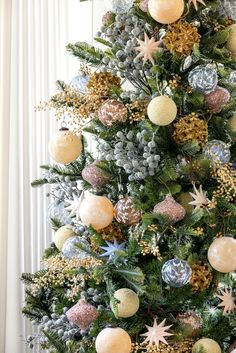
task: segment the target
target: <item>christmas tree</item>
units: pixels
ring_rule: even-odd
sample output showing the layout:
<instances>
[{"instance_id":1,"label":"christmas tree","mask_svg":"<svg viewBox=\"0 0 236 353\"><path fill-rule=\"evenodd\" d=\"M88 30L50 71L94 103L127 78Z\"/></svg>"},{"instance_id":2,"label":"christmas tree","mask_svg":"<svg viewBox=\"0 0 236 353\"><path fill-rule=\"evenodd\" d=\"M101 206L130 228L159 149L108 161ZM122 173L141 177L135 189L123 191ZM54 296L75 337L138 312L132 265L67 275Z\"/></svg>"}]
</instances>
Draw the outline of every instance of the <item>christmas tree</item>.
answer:
<instances>
[{"instance_id":1,"label":"christmas tree","mask_svg":"<svg viewBox=\"0 0 236 353\"><path fill-rule=\"evenodd\" d=\"M234 272L236 268L236 99L236 14L234 2L218 0L109 0L111 8L103 17L103 26L95 39L99 44L98 48L82 42L68 45L67 50L81 61L80 72L69 85L58 80L58 90L46 105L39 106L55 109L55 115L61 124L61 130L49 141L49 152L55 164L42 166L44 176L32 183L34 187L50 183L54 199L48 212L55 232L54 240L43 255L44 268L33 274L22 274L26 296L23 312L38 328L37 335L26 338L31 348L38 344L51 352L69 353L212 353L235 352L236 344L236 277ZM93 149L89 146L93 137Z\"/></svg>"}]
</instances>

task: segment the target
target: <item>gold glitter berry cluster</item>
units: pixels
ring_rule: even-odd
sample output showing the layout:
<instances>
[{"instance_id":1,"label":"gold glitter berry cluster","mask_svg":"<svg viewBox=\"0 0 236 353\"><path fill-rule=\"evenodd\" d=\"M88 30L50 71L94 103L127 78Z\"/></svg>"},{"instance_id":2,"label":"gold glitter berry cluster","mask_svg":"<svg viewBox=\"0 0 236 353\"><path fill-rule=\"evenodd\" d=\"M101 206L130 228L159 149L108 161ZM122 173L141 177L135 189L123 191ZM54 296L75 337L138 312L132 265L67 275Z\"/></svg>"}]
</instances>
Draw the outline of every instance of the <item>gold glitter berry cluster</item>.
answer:
<instances>
[{"instance_id":1,"label":"gold glitter berry cluster","mask_svg":"<svg viewBox=\"0 0 236 353\"><path fill-rule=\"evenodd\" d=\"M110 72L102 72L98 73L95 73L91 76L87 86L88 94L94 96L107 97L112 93L113 89L115 89L120 88L121 84L120 83L120 78L111 74Z\"/></svg>"},{"instance_id":2,"label":"gold glitter berry cluster","mask_svg":"<svg viewBox=\"0 0 236 353\"><path fill-rule=\"evenodd\" d=\"M197 141L202 148L207 142L208 140L208 124L204 120L200 119L196 113L193 113L180 119L178 122L174 124L174 128L173 137L176 143L180 144L184 144L188 142L195 141Z\"/></svg>"},{"instance_id":3,"label":"gold glitter berry cluster","mask_svg":"<svg viewBox=\"0 0 236 353\"><path fill-rule=\"evenodd\" d=\"M219 168L213 170L212 175L217 181L219 185L218 184L217 190L213 192L213 198L215 198L223 196L230 202L231 202L235 199L236 195L236 170L232 169L232 164L229 163L219 167Z\"/></svg>"},{"instance_id":4,"label":"gold glitter berry cluster","mask_svg":"<svg viewBox=\"0 0 236 353\"><path fill-rule=\"evenodd\" d=\"M169 27L164 39L164 43L166 48L172 53L176 53L185 56L190 55L195 45L199 43L201 37L198 32L196 27L186 21L180 21L178 22L168 26Z\"/></svg>"},{"instance_id":5,"label":"gold glitter berry cluster","mask_svg":"<svg viewBox=\"0 0 236 353\"><path fill-rule=\"evenodd\" d=\"M145 119L147 114L147 111L148 101L144 100L135 100L130 103L128 103L125 105L128 111L129 115L129 119L131 123L136 121L140 121Z\"/></svg>"},{"instance_id":6,"label":"gold glitter berry cluster","mask_svg":"<svg viewBox=\"0 0 236 353\"><path fill-rule=\"evenodd\" d=\"M192 270L192 275L190 280L190 284L194 292L200 292L207 289L210 285L213 279L212 272L209 265L206 263L204 263L201 261L195 263L191 266Z\"/></svg>"},{"instance_id":7,"label":"gold glitter berry cluster","mask_svg":"<svg viewBox=\"0 0 236 353\"><path fill-rule=\"evenodd\" d=\"M141 343L133 343L131 353L192 353L192 348L195 342L191 339L187 339L185 340L177 343L177 342L172 345L166 345L162 343L161 342L158 348L156 345L145 345Z\"/></svg>"},{"instance_id":8,"label":"gold glitter berry cluster","mask_svg":"<svg viewBox=\"0 0 236 353\"><path fill-rule=\"evenodd\" d=\"M153 244L148 243L147 241L142 240L138 243L141 248L141 253L143 256L150 255L150 254L158 258L159 259L161 259L160 251L158 246Z\"/></svg>"}]
</instances>

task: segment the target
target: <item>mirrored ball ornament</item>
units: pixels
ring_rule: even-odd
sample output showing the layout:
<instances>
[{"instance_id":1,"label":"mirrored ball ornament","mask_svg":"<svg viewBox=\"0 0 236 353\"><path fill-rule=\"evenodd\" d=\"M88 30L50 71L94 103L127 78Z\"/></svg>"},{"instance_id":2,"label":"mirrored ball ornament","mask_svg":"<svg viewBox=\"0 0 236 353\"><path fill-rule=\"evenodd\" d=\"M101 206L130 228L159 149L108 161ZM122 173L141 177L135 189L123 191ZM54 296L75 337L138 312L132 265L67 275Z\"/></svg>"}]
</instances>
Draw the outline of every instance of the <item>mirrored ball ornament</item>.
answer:
<instances>
[{"instance_id":1,"label":"mirrored ball ornament","mask_svg":"<svg viewBox=\"0 0 236 353\"><path fill-rule=\"evenodd\" d=\"M89 77L83 74L84 73L79 73L78 75L73 78L69 86L72 89L78 92L78 93L85 94L87 90L87 85L89 81Z\"/></svg>"},{"instance_id":2,"label":"mirrored ball ornament","mask_svg":"<svg viewBox=\"0 0 236 353\"><path fill-rule=\"evenodd\" d=\"M75 236L70 238L63 244L62 251L63 256L69 259L75 258L79 259L83 259L89 256L88 255L85 251L84 251L80 249L77 245L81 245L87 248L88 249L90 249L89 244L86 240L78 236Z\"/></svg>"},{"instance_id":3,"label":"mirrored ball ornament","mask_svg":"<svg viewBox=\"0 0 236 353\"><path fill-rule=\"evenodd\" d=\"M230 149L229 145L220 140L211 140L213 141L209 141L205 146L203 150L203 152L206 158L210 160L213 164L225 164L229 162L231 157Z\"/></svg>"},{"instance_id":4,"label":"mirrored ball ornament","mask_svg":"<svg viewBox=\"0 0 236 353\"><path fill-rule=\"evenodd\" d=\"M120 14L127 13L132 6L134 1L132 0L104 0L106 8L116 14Z\"/></svg>"},{"instance_id":5,"label":"mirrored ball ornament","mask_svg":"<svg viewBox=\"0 0 236 353\"><path fill-rule=\"evenodd\" d=\"M191 267L188 265L186 261L178 259L171 259L164 264L161 271L163 281L165 282L171 286L176 288L181 287L187 284L190 280L192 273Z\"/></svg>"},{"instance_id":6,"label":"mirrored ball ornament","mask_svg":"<svg viewBox=\"0 0 236 353\"><path fill-rule=\"evenodd\" d=\"M193 90L203 94L206 94L211 92L214 91L217 85L218 81L218 76L217 71L215 67L211 65L199 65L194 68L189 74L188 79L190 85L193 89Z\"/></svg>"}]
</instances>

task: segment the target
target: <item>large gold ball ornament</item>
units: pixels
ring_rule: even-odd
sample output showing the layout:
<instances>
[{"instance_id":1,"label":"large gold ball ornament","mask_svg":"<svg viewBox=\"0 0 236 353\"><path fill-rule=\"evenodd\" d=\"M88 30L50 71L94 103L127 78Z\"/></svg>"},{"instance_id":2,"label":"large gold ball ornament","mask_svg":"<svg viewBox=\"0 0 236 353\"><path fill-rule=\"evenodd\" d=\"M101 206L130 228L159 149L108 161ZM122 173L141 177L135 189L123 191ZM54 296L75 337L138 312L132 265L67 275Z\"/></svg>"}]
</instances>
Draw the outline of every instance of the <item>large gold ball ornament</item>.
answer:
<instances>
[{"instance_id":1,"label":"large gold ball ornament","mask_svg":"<svg viewBox=\"0 0 236 353\"><path fill-rule=\"evenodd\" d=\"M233 115L233 116L229 118L228 123L228 127L230 132L235 133L236 131L236 114ZM233 138L233 140L236 140L236 138Z\"/></svg>"},{"instance_id":2,"label":"large gold ball ornament","mask_svg":"<svg viewBox=\"0 0 236 353\"><path fill-rule=\"evenodd\" d=\"M199 340L194 344L194 345L192 349L192 353L196 353L202 349L203 352L204 350L204 353L220 353L222 352L220 347L218 343L215 341L211 339L207 338L203 338Z\"/></svg>"},{"instance_id":3,"label":"large gold ball ornament","mask_svg":"<svg viewBox=\"0 0 236 353\"><path fill-rule=\"evenodd\" d=\"M120 302L117 306L117 316L121 318L127 318L133 316L138 311L140 302L139 303L139 298L137 294L132 290L127 288L121 288L114 293L114 297ZM113 312L115 312L115 308L112 307Z\"/></svg>"},{"instance_id":4,"label":"large gold ball ornament","mask_svg":"<svg viewBox=\"0 0 236 353\"><path fill-rule=\"evenodd\" d=\"M215 240L213 242L210 246L208 250L208 259L210 264L213 268L219 272L223 273L227 273L232 272L236 270L236 239L235 239L231 237L223 237Z\"/></svg>"},{"instance_id":5,"label":"large gold ball ornament","mask_svg":"<svg viewBox=\"0 0 236 353\"><path fill-rule=\"evenodd\" d=\"M61 251L64 243L71 237L75 237L76 235L77 234L73 231L71 226L69 225L65 225L61 227L56 231L54 238L54 242L57 248Z\"/></svg>"},{"instance_id":6,"label":"large gold ball ornament","mask_svg":"<svg viewBox=\"0 0 236 353\"><path fill-rule=\"evenodd\" d=\"M92 195L82 201L80 209L80 216L82 223L86 225L87 226L92 226L94 229L99 230L108 226L112 223L114 212L113 206L110 200L107 197Z\"/></svg>"},{"instance_id":7,"label":"large gold ball ornament","mask_svg":"<svg viewBox=\"0 0 236 353\"><path fill-rule=\"evenodd\" d=\"M234 24L229 27L229 36L226 47L227 47L227 48L231 53L234 57L236 54L236 24Z\"/></svg>"},{"instance_id":8,"label":"large gold ball ornament","mask_svg":"<svg viewBox=\"0 0 236 353\"><path fill-rule=\"evenodd\" d=\"M184 11L184 0L149 0L148 7L151 17L161 24L170 24L177 21L182 15Z\"/></svg>"},{"instance_id":9,"label":"large gold ball ornament","mask_svg":"<svg viewBox=\"0 0 236 353\"><path fill-rule=\"evenodd\" d=\"M120 328L104 328L98 335L96 339L95 345L97 353L130 353L131 351L131 339L128 333L124 330Z\"/></svg>"},{"instance_id":10,"label":"large gold ball ornament","mask_svg":"<svg viewBox=\"0 0 236 353\"><path fill-rule=\"evenodd\" d=\"M168 125L174 121L176 117L177 113L177 107L174 101L170 98L166 96L160 96L152 99L149 104L147 109L147 113L150 120L155 124L160 126L164 126Z\"/></svg>"},{"instance_id":11,"label":"large gold ball ornament","mask_svg":"<svg viewBox=\"0 0 236 353\"><path fill-rule=\"evenodd\" d=\"M55 162L63 164L68 164L73 162L80 156L82 149L82 145L81 138L79 137L75 134L67 129L63 129L56 133L52 138L49 143L49 153Z\"/></svg>"}]
</instances>

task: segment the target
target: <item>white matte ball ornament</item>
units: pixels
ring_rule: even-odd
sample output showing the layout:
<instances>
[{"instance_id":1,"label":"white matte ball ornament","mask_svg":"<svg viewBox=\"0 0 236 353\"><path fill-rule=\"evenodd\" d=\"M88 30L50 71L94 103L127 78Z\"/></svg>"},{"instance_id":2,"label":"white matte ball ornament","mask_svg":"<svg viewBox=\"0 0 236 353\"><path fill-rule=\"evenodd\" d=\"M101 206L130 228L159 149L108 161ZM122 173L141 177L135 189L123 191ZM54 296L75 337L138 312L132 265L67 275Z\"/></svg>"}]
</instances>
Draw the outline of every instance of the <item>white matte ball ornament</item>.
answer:
<instances>
[{"instance_id":1,"label":"white matte ball ornament","mask_svg":"<svg viewBox=\"0 0 236 353\"><path fill-rule=\"evenodd\" d=\"M114 297L118 300L119 300L119 304L117 305L118 317L123 318L127 318L133 316L138 311L140 302L139 303L139 298L137 294L132 290L127 288L121 288L114 293ZM112 309L114 312L113 308Z\"/></svg>"},{"instance_id":2,"label":"white matte ball ornament","mask_svg":"<svg viewBox=\"0 0 236 353\"><path fill-rule=\"evenodd\" d=\"M213 268L219 272L223 273L227 273L232 272L236 270L236 239L235 239L231 237L222 237L214 240L212 244L210 246L208 250L208 259L210 264Z\"/></svg>"},{"instance_id":3,"label":"white matte ball ornament","mask_svg":"<svg viewBox=\"0 0 236 353\"><path fill-rule=\"evenodd\" d=\"M130 353L131 351L131 339L128 333L124 330L120 328L105 328L105 329L101 331L98 335L96 339L95 345L97 353Z\"/></svg>"},{"instance_id":4,"label":"white matte ball ornament","mask_svg":"<svg viewBox=\"0 0 236 353\"><path fill-rule=\"evenodd\" d=\"M227 42L227 49L231 52L233 56L236 56L236 24L234 24L229 27L230 32L228 41Z\"/></svg>"},{"instance_id":5,"label":"white matte ball ornament","mask_svg":"<svg viewBox=\"0 0 236 353\"><path fill-rule=\"evenodd\" d=\"M83 224L87 226L91 226L95 229L98 230L104 228L105 228L111 224L113 219L114 214L114 210L113 206L111 202L108 198L101 196L92 195L82 201L80 209L80 217Z\"/></svg>"},{"instance_id":6,"label":"white matte ball ornament","mask_svg":"<svg viewBox=\"0 0 236 353\"><path fill-rule=\"evenodd\" d=\"M54 238L54 242L57 248L61 251L64 244L69 238L77 236L75 235L77 234L73 231L71 226L69 225L65 225L61 227L56 231Z\"/></svg>"},{"instance_id":7,"label":"white matte ball ornament","mask_svg":"<svg viewBox=\"0 0 236 353\"><path fill-rule=\"evenodd\" d=\"M65 164L65 165L73 162L80 156L82 149L82 145L81 138L79 137L75 134L67 129L62 129L57 133L56 133L50 141L49 144L49 153L53 160L58 163Z\"/></svg>"},{"instance_id":8,"label":"white matte ball ornament","mask_svg":"<svg viewBox=\"0 0 236 353\"><path fill-rule=\"evenodd\" d=\"M192 353L196 353L198 352L202 349L204 352L205 353L220 353L222 352L220 347L218 343L215 341L211 339L207 338L203 338L199 340L194 344L194 345L192 349Z\"/></svg>"},{"instance_id":9,"label":"white matte ball ornament","mask_svg":"<svg viewBox=\"0 0 236 353\"><path fill-rule=\"evenodd\" d=\"M160 126L164 126L168 125L174 121L177 115L177 107L174 101L170 98L166 96L159 96L151 100L148 106L147 111L148 116L151 121L155 124Z\"/></svg>"},{"instance_id":10,"label":"white matte ball ornament","mask_svg":"<svg viewBox=\"0 0 236 353\"><path fill-rule=\"evenodd\" d=\"M182 15L184 11L184 0L149 0L148 7L151 17L158 22L162 24L170 24L179 20Z\"/></svg>"}]
</instances>

